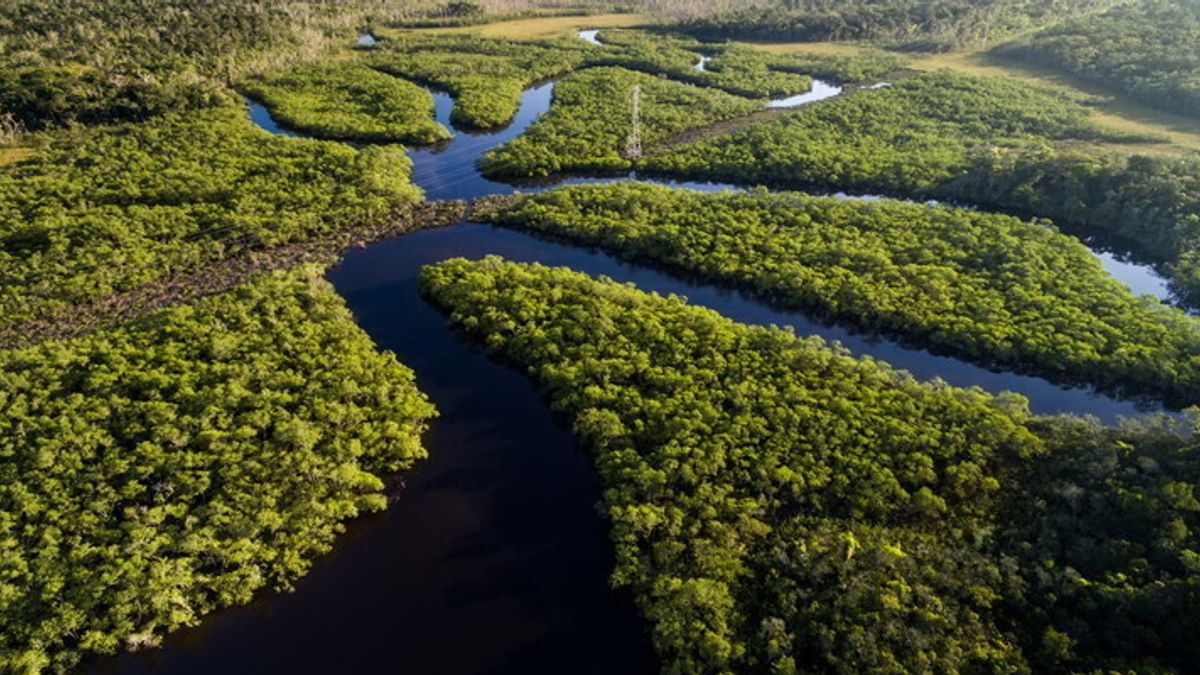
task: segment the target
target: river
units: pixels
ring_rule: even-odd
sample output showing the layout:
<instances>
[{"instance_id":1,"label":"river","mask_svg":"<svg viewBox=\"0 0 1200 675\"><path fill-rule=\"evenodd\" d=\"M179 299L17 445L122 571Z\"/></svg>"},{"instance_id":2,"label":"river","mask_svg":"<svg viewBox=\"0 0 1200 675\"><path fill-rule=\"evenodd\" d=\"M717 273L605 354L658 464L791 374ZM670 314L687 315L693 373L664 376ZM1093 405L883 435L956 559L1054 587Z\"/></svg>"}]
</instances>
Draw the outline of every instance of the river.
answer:
<instances>
[{"instance_id":1,"label":"river","mask_svg":"<svg viewBox=\"0 0 1200 675\"><path fill-rule=\"evenodd\" d=\"M626 593L614 593L605 582L613 561L605 523L593 507L601 497L591 462L522 372L489 359L476 343L448 329L443 316L418 296L417 275L421 266L454 257L499 254L511 260L544 262L634 283L645 290L678 293L742 322L791 326L801 335L817 334L926 378L939 377L953 384L1016 391L1030 398L1034 411L1087 413L1109 420L1143 411L1137 404L1019 374L998 372L768 306L744 294L620 261L600 251L571 246L484 224L464 223L448 228L420 231L349 252L328 275L366 333L416 372L417 382L441 412L426 439L431 458L407 474L388 511L352 521L331 554L319 558L292 593L259 593L250 605L217 612L195 627L168 635L161 649L102 660L90 666L95 673L339 672L488 673L650 673L656 667L645 628ZM520 134L549 107L552 82L526 90L516 119L500 132L476 135L460 132L439 147L413 150L414 179L432 200L511 193L518 188L481 177L474 165L483 152ZM1110 270L1137 290L1157 291L1152 271L1106 252L1112 258ZM437 119L452 129L450 96L435 94ZM250 106L255 121L272 133L291 133L276 126L265 109ZM739 189L729 184L667 183L700 190ZM580 178L555 183L599 181Z\"/></svg>"}]
</instances>

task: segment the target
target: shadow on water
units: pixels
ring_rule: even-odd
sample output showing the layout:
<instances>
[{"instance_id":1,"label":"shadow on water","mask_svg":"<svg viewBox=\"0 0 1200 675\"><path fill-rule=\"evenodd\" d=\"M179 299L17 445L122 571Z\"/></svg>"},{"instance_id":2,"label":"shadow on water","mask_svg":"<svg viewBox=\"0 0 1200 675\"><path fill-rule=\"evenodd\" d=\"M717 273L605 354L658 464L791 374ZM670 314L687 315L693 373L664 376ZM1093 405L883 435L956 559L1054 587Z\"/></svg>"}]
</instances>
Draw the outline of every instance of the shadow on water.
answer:
<instances>
[{"instance_id":1,"label":"shadow on water","mask_svg":"<svg viewBox=\"0 0 1200 675\"><path fill-rule=\"evenodd\" d=\"M462 224L448 228L420 231L350 252L328 275L353 312L357 323L381 346L415 371L418 384L441 412L425 440L432 456L407 476L388 511L353 520L332 554L318 559L293 593L260 593L251 605L217 612L199 626L169 635L162 649L103 660L90 666L97 673L327 672L500 673L649 673L656 668L644 626L627 595L610 591L606 582L614 560L606 525L594 507L601 494L591 462L522 372L488 358L476 344L447 328L444 317L418 296L417 275L421 266L458 256L475 258L494 253L514 261L542 262L633 283L645 290L682 294L739 322L792 326L799 335L816 334L907 370L922 379L939 377L952 384L1018 392L1030 398L1034 411L1086 413L1108 420L1141 412L1136 404L1014 373L996 372L766 306L738 292L687 280L647 267L626 263L604 253L480 224ZM486 180L474 168L483 151L520 135L549 105L552 82L528 89L513 124L501 131L477 135L462 133L439 147L413 150L414 178L430 198L469 198L514 192L515 186ZM254 121L273 133L283 133L260 105L249 102ZM449 127L452 99L435 93L437 119ZM732 185L675 183L700 190L736 189ZM582 177L565 182L598 182Z\"/></svg>"}]
</instances>

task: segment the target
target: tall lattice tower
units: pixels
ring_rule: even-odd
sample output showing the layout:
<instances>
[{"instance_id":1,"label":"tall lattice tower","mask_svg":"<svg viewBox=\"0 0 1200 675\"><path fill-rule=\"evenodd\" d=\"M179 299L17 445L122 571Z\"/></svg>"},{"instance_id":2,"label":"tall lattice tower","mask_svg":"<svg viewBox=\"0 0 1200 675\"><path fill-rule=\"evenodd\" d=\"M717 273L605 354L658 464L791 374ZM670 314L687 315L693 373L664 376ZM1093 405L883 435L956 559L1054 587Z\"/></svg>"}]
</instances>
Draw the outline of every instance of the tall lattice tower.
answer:
<instances>
[{"instance_id":1,"label":"tall lattice tower","mask_svg":"<svg viewBox=\"0 0 1200 675\"><path fill-rule=\"evenodd\" d=\"M640 85L635 84L632 89L631 94L631 129L626 151L627 156L631 159L640 159L642 156L642 146L640 128Z\"/></svg>"}]
</instances>

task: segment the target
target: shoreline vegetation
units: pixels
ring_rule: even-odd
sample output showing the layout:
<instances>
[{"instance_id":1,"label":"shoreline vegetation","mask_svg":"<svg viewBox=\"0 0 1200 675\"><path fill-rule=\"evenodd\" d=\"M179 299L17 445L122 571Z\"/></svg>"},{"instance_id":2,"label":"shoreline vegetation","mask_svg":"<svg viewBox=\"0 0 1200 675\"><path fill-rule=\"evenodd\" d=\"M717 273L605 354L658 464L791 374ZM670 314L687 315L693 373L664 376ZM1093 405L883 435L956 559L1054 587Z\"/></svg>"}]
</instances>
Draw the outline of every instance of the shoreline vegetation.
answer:
<instances>
[{"instance_id":1,"label":"shoreline vegetation","mask_svg":"<svg viewBox=\"0 0 1200 675\"><path fill-rule=\"evenodd\" d=\"M883 200L860 202L790 193L697 193L650 185L568 186L528 197L493 198L475 206L474 218L608 251L634 261L646 261L750 292L776 305L806 310L984 365L1039 374L1070 384L1083 383L1129 395L1149 395L1180 407L1200 399L1200 320L1151 298L1139 298L1107 273L1081 243L1040 223L964 209Z\"/></svg>"},{"instance_id":2,"label":"shoreline vegetation","mask_svg":"<svg viewBox=\"0 0 1200 675\"><path fill-rule=\"evenodd\" d=\"M476 217L641 259L954 353L956 358L1156 397L1189 411L1175 418L1147 414L1109 427L1084 417L1033 417L1021 396L928 382L813 338L739 324L705 309L564 269L486 259L441 261L420 271L420 292L466 335L529 374L593 454L617 558L612 583L632 591L669 673L833 671L1186 672L1200 657L1200 601L1200 449L1193 407L1200 402L1200 319L1121 287L1069 232L1119 235L1169 275L1181 304L1200 304L1200 128L1140 114L1139 103L1192 116L1200 0L797 0L718 0L719 11L687 0L535 6L524 0L450 0L244 3L233 0L17 0L0 10L0 416L0 672L63 672L94 656L156 646L164 634L268 589L289 589L355 516L386 507L385 479L425 458L421 435L437 412L396 355L380 350L321 275L347 248ZM980 211L892 201L852 202L758 189L713 195L637 184L586 186L474 201L425 201L404 144L435 149L451 132L436 121L431 87L451 93L456 128L493 131L511 122L528 85L559 77L550 111L476 165L448 166L450 178L625 173L783 188L844 190L976 205ZM762 110L770 97L807 92L814 77L838 82L854 93L793 110ZM258 98L287 126L315 138L273 137L250 122L239 91ZM1107 101L1085 86L1042 87L1041 69L1119 93ZM834 41L755 46L728 39ZM597 45L576 38L580 27L600 29ZM363 31L379 38L369 49L353 45Z\"/></svg>"},{"instance_id":3,"label":"shoreline vegetation","mask_svg":"<svg viewBox=\"0 0 1200 675\"><path fill-rule=\"evenodd\" d=\"M134 320L172 305L192 302L203 297L221 293L271 271L281 271L308 264L330 265L346 250L422 229L448 226L463 220L467 212L467 203L458 201L401 204L379 222L342 229L329 234L268 248L249 250L206 266L195 272L174 274L116 294L101 297L16 323L0 326L0 349L27 347L47 340L71 338Z\"/></svg>"},{"instance_id":4,"label":"shoreline vegetation","mask_svg":"<svg viewBox=\"0 0 1200 675\"><path fill-rule=\"evenodd\" d=\"M1123 667L1152 670L1185 668L1195 659L1195 627L1169 627L1170 641L1157 639L1161 619L1195 607L1196 503L1190 483L1200 477L1200 453L1194 439L1164 419L1108 428L1076 418L1031 418L1021 397L918 382L878 361L854 358L821 341L774 328L745 326L674 296L664 297L572 270L489 259L453 259L423 268L421 290L462 331L529 375L589 448L605 487L602 508L610 520L617 559L611 582L632 590L652 633L665 672L941 671L1076 672Z\"/></svg>"},{"instance_id":5,"label":"shoreline vegetation","mask_svg":"<svg viewBox=\"0 0 1200 675\"><path fill-rule=\"evenodd\" d=\"M174 305L114 329L19 349L0 350L0 458L0 558L4 559L0 611L0 670L22 673L68 670L86 657L155 646L163 635L223 607L245 604L259 588L289 589L317 555L327 552L348 519L386 507L384 476L409 468L426 455L420 436L436 411L416 387L412 372L373 344L314 265L301 265L189 304Z\"/></svg>"}]
</instances>

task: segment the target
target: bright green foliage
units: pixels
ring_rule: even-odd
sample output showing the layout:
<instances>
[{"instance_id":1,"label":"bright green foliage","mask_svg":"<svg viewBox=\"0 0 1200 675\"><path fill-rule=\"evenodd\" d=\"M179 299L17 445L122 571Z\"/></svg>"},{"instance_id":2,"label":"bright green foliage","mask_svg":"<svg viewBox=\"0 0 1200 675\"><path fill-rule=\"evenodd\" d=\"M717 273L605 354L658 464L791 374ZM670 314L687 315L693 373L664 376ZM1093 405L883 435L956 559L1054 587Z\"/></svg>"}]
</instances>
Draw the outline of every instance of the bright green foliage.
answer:
<instances>
[{"instance_id":1,"label":"bright green foliage","mask_svg":"<svg viewBox=\"0 0 1200 675\"><path fill-rule=\"evenodd\" d=\"M290 69L252 80L245 90L249 95L259 100L270 109L273 117L292 129L320 138L366 142L396 142L414 144L429 144L450 138L450 133L433 119L433 98L427 90L410 82L386 75L361 64L343 62L330 65L318 65Z\"/></svg>"},{"instance_id":2,"label":"bright green foliage","mask_svg":"<svg viewBox=\"0 0 1200 675\"><path fill-rule=\"evenodd\" d=\"M650 625L666 673L1050 672L1187 672L1196 661L1200 623L1176 620L1200 611L1200 447L1162 422L1108 429L1082 420L1029 418L1021 399L917 382L872 360L849 358L815 338L801 339L779 329L742 326L706 310L565 270L491 260L451 260L423 270L422 288L460 326L502 356L526 368L596 456L617 556L614 582L631 588Z\"/></svg>"},{"instance_id":3,"label":"bright green foliage","mask_svg":"<svg viewBox=\"0 0 1200 675\"><path fill-rule=\"evenodd\" d=\"M416 34L382 43L382 49L373 50L370 60L371 65L390 74L411 79L447 90L457 99L451 118L455 124L466 128L489 129L503 126L512 118L518 107L522 91L531 84L569 72L582 64L589 45L579 40L516 41L465 36L424 36Z\"/></svg>"},{"instance_id":4,"label":"bright green foliage","mask_svg":"<svg viewBox=\"0 0 1200 675\"><path fill-rule=\"evenodd\" d=\"M905 80L898 85L808 106L787 117L729 135L683 145L643 161L641 168L670 175L797 188L844 189L949 199L987 207L1041 215L1120 235L1143 244L1156 260L1168 264L1183 296L1200 296L1200 257L1195 253L1200 237L1200 161L1194 158L1157 158L1104 155L1073 149L1062 141L1101 138L1105 133L1088 123L1084 106L1061 95L1000 78L980 78L943 71Z\"/></svg>"},{"instance_id":5,"label":"bright green foliage","mask_svg":"<svg viewBox=\"0 0 1200 675\"><path fill-rule=\"evenodd\" d=\"M705 38L798 41L859 40L909 50L944 51L969 46L985 45L1046 26L1071 16L1098 10L1114 4L1117 0L777 0L773 2L743 3L744 9L704 13L683 23L679 28Z\"/></svg>"},{"instance_id":6,"label":"bright green foliage","mask_svg":"<svg viewBox=\"0 0 1200 675\"><path fill-rule=\"evenodd\" d=\"M457 125L472 128L495 128L508 122L516 112L522 91L531 84L583 68L615 66L752 98L803 93L811 88L811 78L804 72L809 66L834 79L851 80L892 70L897 60L893 58L820 59L775 55L741 46L722 44L708 45L689 38L639 31L611 30L601 33L606 45L596 46L573 38L535 41L516 41L473 36L405 34L385 42L368 57L368 62L379 70L444 89L457 98L452 118ZM696 68L702 52L713 55L705 72Z\"/></svg>"},{"instance_id":7,"label":"bright green foliage","mask_svg":"<svg viewBox=\"0 0 1200 675\"><path fill-rule=\"evenodd\" d=\"M1147 256L1162 263L1172 277L1175 293L1193 306L1200 306L1200 157L1178 158L1096 153L1044 147L1033 149L984 149L972 153L970 167L962 176L937 189L938 194L953 199L1051 217L1061 222L1078 223L1134 241Z\"/></svg>"},{"instance_id":8,"label":"bright green foliage","mask_svg":"<svg viewBox=\"0 0 1200 675\"><path fill-rule=\"evenodd\" d=\"M96 129L61 139L29 161L0 171L0 323L21 320L54 308L125 290L173 272L195 270L204 263L252 248L290 242L385 213L393 204L419 199L419 192L408 180L410 162L400 147L376 147L359 151L339 143L272 136L254 127L242 108L225 108L186 115L170 115L145 124Z\"/></svg>"},{"instance_id":9,"label":"bright green foliage","mask_svg":"<svg viewBox=\"0 0 1200 675\"><path fill-rule=\"evenodd\" d=\"M434 410L414 386L412 373L390 355L377 352L316 268L271 276L191 306L177 306L116 330L0 354L0 605L0 672L33 672L68 668L81 656L155 644L163 634L219 608L247 602L258 588L286 586L305 572L312 557L328 550L343 521L386 506L380 475L406 468L425 456L419 437Z\"/></svg>"},{"instance_id":10,"label":"bright green foliage","mask_svg":"<svg viewBox=\"0 0 1200 675\"><path fill-rule=\"evenodd\" d=\"M1146 393L1184 404L1200 401L1200 321L1151 297L1137 298L1108 274L1080 242L1045 225L1002 215L892 201L864 202L767 192L710 194L630 183L613 185L573 186L527 197L494 217L498 222L609 249L623 256L658 263L750 290L773 301L807 309L932 346L977 362L1035 371L1072 382L1086 382L1105 388Z\"/></svg>"},{"instance_id":11,"label":"bright green foliage","mask_svg":"<svg viewBox=\"0 0 1200 675\"><path fill-rule=\"evenodd\" d=\"M681 147L647 161L648 168L679 173L722 177L737 181L773 184L834 186L925 193L963 171L968 163L968 151L978 145L1008 143L1034 139L1094 138L1101 135L1088 121L1086 108L1055 93L1003 78L982 78L941 71L904 80L889 88L868 91L806 107L775 122L754 127L735 134Z\"/></svg>"},{"instance_id":12,"label":"bright green foliage","mask_svg":"<svg viewBox=\"0 0 1200 675\"><path fill-rule=\"evenodd\" d=\"M482 262L452 261L424 269L423 288L459 325L486 340L489 347L527 368L593 451L605 484L604 509L611 519L617 551L616 583L631 586L652 627L666 673L765 671L810 637L782 617L765 614L757 593L776 569L801 586L809 580L772 563L775 548L803 545L797 536L811 519L830 519L832 528L850 529L852 522L935 525L945 511L983 516L1000 489L1000 464L1037 451L1041 443L1020 425L1022 400L920 383L877 363L844 356L815 338L803 340L781 330L742 326L673 298L661 298L569 271L488 259ZM811 644L811 649L838 651L848 673L878 660L955 669L997 650L996 660L1007 658L994 632L955 618L990 600L971 597L948 581L923 613L938 638L962 647L915 657L905 635L882 630L872 632L879 654L859 656L834 644ZM902 621L912 613L896 607L886 622ZM813 547L825 546L826 533L812 531ZM866 626L865 615L852 611L845 620ZM862 591L876 597L887 588L870 584ZM847 560L846 543L837 543L836 560ZM822 611L800 605L789 612Z\"/></svg>"},{"instance_id":13,"label":"bright green foliage","mask_svg":"<svg viewBox=\"0 0 1200 675\"><path fill-rule=\"evenodd\" d=\"M782 70L779 65L788 62L787 58L743 46L721 44L709 45L690 38L630 30L605 30L598 37L605 45L602 56L593 56L589 62L594 65L615 65L654 74L661 74L676 80L719 89L741 96L761 98L802 93L811 89L811 79L804 74ZM696 67L702 53L712 57L703 71Z\"/></svg>"},{"instance_id":14,"label":"bright green foliage","mask_svg":"<svg viewBox=\"0 0 1200 675\"><path fill-rule=\"evenodd\" d=\"M696 126L746 114L760 109L761 104L713 89L706 89L619 68L593 68L566 76L556 84L552 108L522 135L484 155L482 171L488 175L515 177L547 176L567 172L615 172L631 168L633 164L626 152L632 128L632 88L639 86L641 142L649 143Z\"/></svg>"},{"instance_id":15,"label":"bright green foliage","mask_svg":"<svg viewBox=\"0 0 1200 675\"><path fill-rule=\"evenodd\" d=\"M1142 0L1138 2L1123 3L1108 12L1079 19L1051 28L1003 49L1002 53L1058 68L1136 97L1140 101L1185 115L1200 116L1200 0Z\"/></svg>"}]
</instances>

